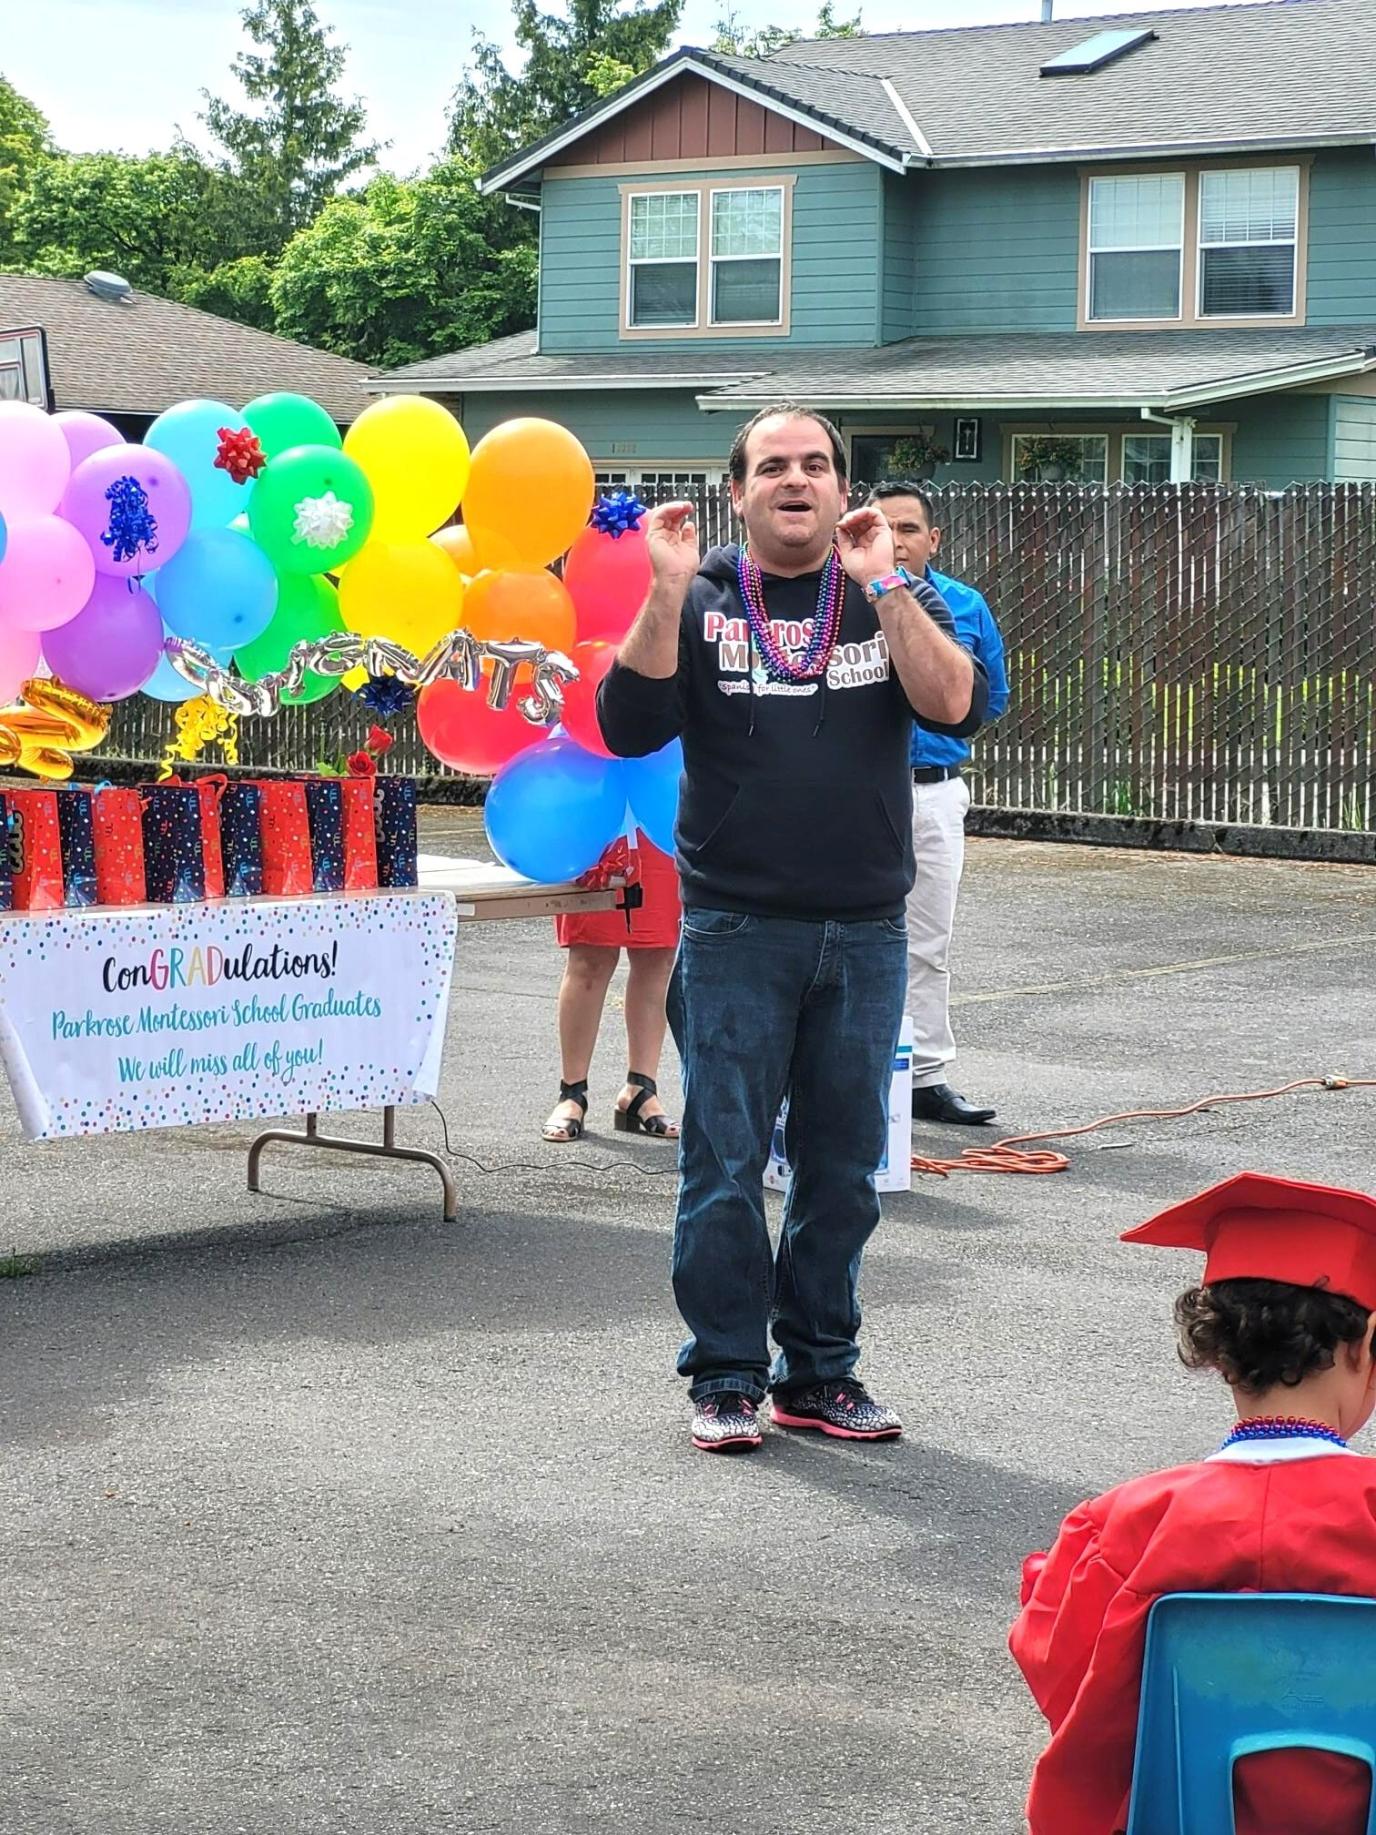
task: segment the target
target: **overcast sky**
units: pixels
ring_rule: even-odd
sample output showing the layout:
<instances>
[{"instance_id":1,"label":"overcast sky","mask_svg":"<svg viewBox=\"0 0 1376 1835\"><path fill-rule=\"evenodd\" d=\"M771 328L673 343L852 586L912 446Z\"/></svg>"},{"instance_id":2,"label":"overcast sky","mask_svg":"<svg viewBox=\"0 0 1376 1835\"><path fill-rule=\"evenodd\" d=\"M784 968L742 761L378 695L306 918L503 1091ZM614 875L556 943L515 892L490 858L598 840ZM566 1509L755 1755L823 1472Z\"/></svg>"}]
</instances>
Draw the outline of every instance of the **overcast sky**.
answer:
<instances>
[{"instance_id":1,"label":"overcast sky","mask_svg":"<svg viewBox=\"0 0 1376 1835\"><path fill-rule=\"evenodd\" d=\"M175 126L200 142L201 89L235 95L228 68L243 39L239 18L243 0L0 0L0 71L47 113L60 145L73 150L114 149L138 153L169 144ZM495 34L505 8L478 0L316 0L316 10L350 48L347 85L367 102L372 135L391 144L384 163L403 173L428 164L443 142L446 102L465 64L474 22ZM1040 17L1040 0L862 0L862 21L869 30L890 30L1032 20ZM736 0L735 12L747 28L804 14L803 0ZM681 40L708 43L723 5L716 0L686 0ZM1090 18L1110 8L1075 0L1056 0L1056 18ZM1193 0L1138 0L1137 11L1173 10ZM845 16L856 0L837 0L836 13Z\"/></svg>"}]
</instances>

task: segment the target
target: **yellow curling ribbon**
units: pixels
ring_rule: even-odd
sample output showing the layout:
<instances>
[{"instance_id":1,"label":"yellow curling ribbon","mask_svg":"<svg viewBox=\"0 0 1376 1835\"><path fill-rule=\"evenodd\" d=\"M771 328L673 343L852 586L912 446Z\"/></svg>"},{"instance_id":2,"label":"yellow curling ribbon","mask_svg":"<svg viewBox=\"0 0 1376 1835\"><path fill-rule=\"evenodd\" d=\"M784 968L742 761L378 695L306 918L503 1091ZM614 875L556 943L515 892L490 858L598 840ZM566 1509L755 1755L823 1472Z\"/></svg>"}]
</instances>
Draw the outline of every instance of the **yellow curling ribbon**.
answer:
<instances>
[{"instance_id":1,"label":"yellow curling ribbon","mask_svg":"<svg viewBox=\"0 0 1376 1835\"><path fill-rule=\"evenodd\" d=\"M160 781L173 775L177 761L195 762L208 745L219 745L225 762L237 765L239 761L237 742L238 717L203 694L180 704L174 717L178 733L166 746L158 776Z\"/></svg>"},{"instance_id":2,"label":"yellow curling ribbon","mask_svg":"<svg viewBox=\"0 0 1376 1835\"><path fill-rule=\"evenodd\" d=\"M45 779L68 779L74 771L72 753L92 750L106 737L111 719L111 707L96 702L54 678L34 678L21 685L19 706L0 709L0 768L16 767Z\"/></svg>"}]
</instances>

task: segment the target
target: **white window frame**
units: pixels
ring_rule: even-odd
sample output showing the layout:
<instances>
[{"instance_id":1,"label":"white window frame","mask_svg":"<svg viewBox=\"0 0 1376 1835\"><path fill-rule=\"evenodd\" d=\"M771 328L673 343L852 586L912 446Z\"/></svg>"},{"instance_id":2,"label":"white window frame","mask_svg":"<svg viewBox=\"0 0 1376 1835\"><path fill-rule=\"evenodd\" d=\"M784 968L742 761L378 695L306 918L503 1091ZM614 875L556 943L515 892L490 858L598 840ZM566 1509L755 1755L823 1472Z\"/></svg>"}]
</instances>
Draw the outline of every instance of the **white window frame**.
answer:
<instances>
[{"instance_id":1,"label":"white window frame","mask_svg":"<svg viewBox=\"0 0 1376 1835\"><path fill-rule=\"evenodd\" d=\"M619 276L619 337L622 341L673 340L708 338L725 341L788 336L791 328L792 262L792 214L796 173L776 170L761 175L752 171L732 172L729 177L682 181L631 180L621 184L621 240ZM714 321L712 317L712 283L715 261L711 251L712 199L719 192L770 190L782 193L779 316L769 321ZM635 197L664 194L694 195L698 198L697 277L695 316L691 323L660 326L635 325L631 322L632 290L631 229ZM772 257L723 257L719 259L776 259ZM656 257L638 259L637 266L655 262Z\"/></svg>"},{"instance_id":2,"label":"white window frame","mask_svg":"<svg viewBox=\"0 0 1376 1835\"><path fill-rule=\"evenodd\" d=\"M625 259L625 318L628 329L671 337L677 331L697 329L701 319L702 267L703 263L701 195L697 186L646 188L628 194L626 210ZM635 297L634 276L638 268L657 266L685 267L689 265L687 257L636 257L633 252L634 219L636 198L686 197L695 200L695 246L691 264L694 271L693 298L693 316L677 324L639 325L633 319Z\"/></svg>"},{"instance_id":3,"label":"white window frame","mask_svg":"<svg viewBox=\"0 0 1376 1835\"><path fill-rule=\"evenodd\" d=\"M705 234L707 322L715 330L732 331L742 328L777 328L783 321L785 309L788 195L788 188L781 183L751 181L746 183L716 184L707 187L704 205L704 221L699 240L701 245ZM718 197L746 191L775 192L779 197L779 242L777 255L717 256L714 251L715 204ZM715 315L715 279L718 264L744 260L777 260L779 273L778 311L773 318L751 320L720 320Z\"/></svg>"},{"instance_id":4,"label":"white window frame","mask_svg":"<svg viewBox=\"0 0 1376 1835\"><path fill-rule=\"evenodd\" d=\"M1168 465L1172 440L1171 434L1149 426L1122 434L1119 445L1118 481L1126 482L1127 444L1129 440L1146 440L1159 441L1166 449ZM1202 442L1218 443L1218 479L1204 482L1224 482L1227 477L1228 442L1226 434L1220 430L1196 430L1192 439L1196 456Z\"/></svg>"},{"instance_id":5,"label":"white window frame","mask_svg":"<svg viewBox=\"0 0 1376 1835\"><path fill-rule=\"evenodd\" d=\"M1124 483L1125 443L1130 438L1170 438L1169 432L1152 423L1103 421L1088 424L1004 423L1001 428L1004 482L1017 484L1016 443L1020 437L1100 437L1106 439L1106 484ZM1220 482L1230 482L1232 475L1232 446L1235 423L1210 422L1195 429L1195 438L1220 439Z\"/></svg>"},{"instance_id":6,"label":"white window frame","mask_svg":"<svg viewBox=\"0 0 1376 1835\"><path fill-rule=\"evenodd\" d=\"M1084 319L1094 327L1134 325L1180 325L1184 315L1186 295L1187 208L1189 188L1185 174L1180 172L1153 173L1131 172L1120 174L1096 174L1089 178L1085 206L1085 236L1086 242ZM1143 243L1130 248L1096 249L1093 238L1093 205L1095 186L1143 178L1179 179L1180 191L1178 238L1175 242ZM1093 312L1095 256L1099 254L1131 254L1172 251L1178 255L1176 309L1173 314L1149 317L1130 314L1112 317L1098 317Z\"/></svg>"},{"instance_id":7,"label":"white window frame","mask_svg":"<svg viewBox=\"0 0 1376 1835\"><path fill-rule=\"evenodd\" d=\"M1156 330L1302 327L1307 322L1309 203L1312 157L1293 154L1275 162L1242 157L1181 163L1165 171L1139 163L1118 168L1102 166L1081 169L1077 329L1083 333ZM1296 232L1294 246L1292 310L1289 314L1259 312L1234 315L1203 315L1199 310L1202 293L1200 190L1205 173L1242 170L1255 171L1291 170L1297 173ZM1091 188L1096 179L1150 175L1184 178L1184 238L1182 280L1182 316L1176 319L1098 319L1090 317L1092 260L1090 245Z\"/></svg>"},{"instance_id":8,"label":"white window frame","mask_svg":"<svg viewBox=\"0 0 1376 1835\"><path fill-rule=\"evenodd\" d=\"M1298 309L1298 292L1300 281L1300 241L1303 224L1303 171L1298 165L1282 164L1224 168L1202 171L1198 174L1195 232L1196 289L1195 316L1201 323L1225 325L1241 321L1250 324L1259 320L1283 324L1295 319ZM1293 237L1288 243L1282 239L1250 240L1243 242L1204 242L1203 190L1207 177L1238 171L1249 172L1286 172L1294 176L1295 227ZM1267 312L1256 309L1237 313L1205 313L1203 302L1204 290L1204 257L1206 249L1220 248L1285 247L1291 249L1291 307L1285 312Z\"/></svg>"}]
</instances>

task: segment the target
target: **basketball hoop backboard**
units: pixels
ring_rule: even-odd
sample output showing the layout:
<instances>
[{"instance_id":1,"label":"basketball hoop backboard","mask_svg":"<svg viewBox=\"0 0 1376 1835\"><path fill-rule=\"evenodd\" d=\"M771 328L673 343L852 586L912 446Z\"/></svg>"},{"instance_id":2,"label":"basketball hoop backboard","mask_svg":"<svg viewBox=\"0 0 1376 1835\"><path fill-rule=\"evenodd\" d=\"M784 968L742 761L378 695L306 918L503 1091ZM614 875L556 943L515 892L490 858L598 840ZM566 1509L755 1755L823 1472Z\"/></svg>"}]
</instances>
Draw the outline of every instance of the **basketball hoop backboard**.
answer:
<instances>
[{"instance_id":1,"label":"basketball hoop backboard","mask_svg":"<svg viewBox=\"0 0 1376 1835\"><path fill-rule=\"evenodd\" d=\"M15 329L0 329L0 400L25 401L45 410L52 408L45 332L39 327L23 327Z\"/></svg>"}]
</instances>

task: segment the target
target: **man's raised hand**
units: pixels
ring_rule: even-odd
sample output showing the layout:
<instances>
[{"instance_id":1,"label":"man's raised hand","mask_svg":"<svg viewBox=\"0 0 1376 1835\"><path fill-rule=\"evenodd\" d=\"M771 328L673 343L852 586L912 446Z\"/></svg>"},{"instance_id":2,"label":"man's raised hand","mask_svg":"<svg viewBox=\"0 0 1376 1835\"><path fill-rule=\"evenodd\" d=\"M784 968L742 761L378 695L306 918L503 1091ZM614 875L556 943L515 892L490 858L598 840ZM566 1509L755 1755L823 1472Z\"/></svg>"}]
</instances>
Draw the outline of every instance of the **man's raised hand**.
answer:
<instances>
[{"instance_id":1,"label":"man's raised hand","mask_svg":"<svg viewBox=\"0 0 1376 1835\"><path fill-rule=\"evenodd\" d=\"M863 587L871 581L892 573L896 569L892 533L882 513L872 505L851 510L836 525L836 542L844 568L850 578Z\"/></svg>"},{"instance_id":2,"label":"man's raised hand","mask_svg":"<svg viewBox=\"0 0 1376 1835\"><path fill-rule=\"evenodd\" d=\"M684 594L701 565L694 509L691 503L680 501L658 506L651 511L645 526L646 543L656 586L674 587Z\"/></svg>"}]
</instances>

